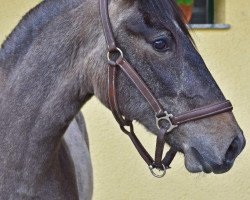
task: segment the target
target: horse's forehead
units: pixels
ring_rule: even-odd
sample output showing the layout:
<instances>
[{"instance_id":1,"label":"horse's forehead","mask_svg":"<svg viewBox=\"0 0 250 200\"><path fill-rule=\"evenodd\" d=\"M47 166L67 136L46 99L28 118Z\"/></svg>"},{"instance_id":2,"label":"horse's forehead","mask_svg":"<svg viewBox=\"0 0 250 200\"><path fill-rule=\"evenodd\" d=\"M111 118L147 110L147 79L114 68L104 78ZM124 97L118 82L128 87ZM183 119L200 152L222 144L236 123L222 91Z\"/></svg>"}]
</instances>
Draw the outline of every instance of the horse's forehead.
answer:
<instances>
[{"instance_id":1,"label":"horse's forehead","mask_svg":"<svg viewBox=\"0 0 250 200\"><path fill-rule=\"evenodd\" d=\"M109 8L109 14L111 21L117 24L119 24L126 19L127 19L132 16L135 16L138 12L139 11L135 8L137 7L136 4L132 4L134 5L129 7L127 6L126 6L120 2L116 1L111 1Z\"/></svg>"},{"instance_id":2,"label":"horse's forehead","mask_svg":"<svg viewBox=\"0 0 250 200\"><path fill-rule=\"evenodd\" d=\"M134 6L128 6L120 1L111 1L110 4L109 9L109 13L113 28L117 28L124 20L128 20L132 18L131 17L134 19L140 17L142 17L142 14L138 8L138 3L136 2L132 5ZM172 20L167 20L166 23L167 24L174 29L176 29L179 31L177 32L182 32L182 30L176 19L170 19ZM155 16L150 16L150 18L155 18ZM160 20L155 19L154 21L156 22Z\"/></svg>"}]
</instances>

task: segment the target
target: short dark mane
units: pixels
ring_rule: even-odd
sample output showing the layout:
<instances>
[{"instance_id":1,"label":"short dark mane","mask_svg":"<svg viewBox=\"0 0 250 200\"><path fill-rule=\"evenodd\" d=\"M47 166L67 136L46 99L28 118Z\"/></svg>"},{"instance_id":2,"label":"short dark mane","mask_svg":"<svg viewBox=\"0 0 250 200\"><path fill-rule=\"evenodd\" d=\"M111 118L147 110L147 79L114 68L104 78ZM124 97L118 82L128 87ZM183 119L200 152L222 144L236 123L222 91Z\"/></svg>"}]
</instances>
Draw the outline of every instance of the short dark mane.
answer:
<instances>
[{"instance_id":1,"label":"short dark mane","mask_svg":"<svg viewBox=\"0 0 250 200\"><path fill-rule=\"evenodd\" d=\"M186 25L184 21L184 16L181 10L176 3L175 0L139 0L139 5L140 9L144 14L149 16L151 18L156 18L159 23L166 28L169 28L166 22L171 21L176 21L176 22L184 34L187 35L192 41L192 39Z\"/></svg>"}]
</instances>

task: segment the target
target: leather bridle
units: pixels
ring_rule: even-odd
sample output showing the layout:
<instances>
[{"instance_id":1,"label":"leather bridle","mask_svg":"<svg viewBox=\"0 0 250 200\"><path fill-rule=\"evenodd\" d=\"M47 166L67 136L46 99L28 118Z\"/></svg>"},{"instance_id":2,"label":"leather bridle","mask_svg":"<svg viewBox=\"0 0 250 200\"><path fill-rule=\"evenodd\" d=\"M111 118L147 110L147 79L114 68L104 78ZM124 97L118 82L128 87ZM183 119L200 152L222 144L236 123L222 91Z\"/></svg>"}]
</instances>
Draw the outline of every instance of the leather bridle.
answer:
<instances>
[{"instance_id":1,"label":"leather bridle","mask_svg":"<svg viewBox=\"0 0 250 200\"><path fill-rule=\"evenodd\" d=\"M99 0L100 6L100 12L102 23L104 33L108 49L107 57L108 59L108 71L109 101L111 110L115 118L119 124L122 131L128 135L141 156L149 167L152 174L156 177L161 178L166 174L166 171L174 158L177 152L172 146L163 159L162 156L167 135L175 128L184 123L209 117L226 112L232 111L233 107L230 101L225 101L215 104L199 108L177 116L174 116L166 111L152 93L147 86L134 69L124 57L121 49L117 47L115 41L109 16L108 5L108 0ZM155 156L155 159L152 158L135 135L132 121L123 117L118 107L116 92L116 76L118 68L124 72L145 98L155 113L156 119L156 124L159 129L159 133L157 136ZM160 175L155 173L154 168L163 172ZM162 126L162 121L167 122L168 126ZM117 59L113 59L114 54L118 55ZM128 127L128 131L125 127Z\"/></svg>"}]
</instances>

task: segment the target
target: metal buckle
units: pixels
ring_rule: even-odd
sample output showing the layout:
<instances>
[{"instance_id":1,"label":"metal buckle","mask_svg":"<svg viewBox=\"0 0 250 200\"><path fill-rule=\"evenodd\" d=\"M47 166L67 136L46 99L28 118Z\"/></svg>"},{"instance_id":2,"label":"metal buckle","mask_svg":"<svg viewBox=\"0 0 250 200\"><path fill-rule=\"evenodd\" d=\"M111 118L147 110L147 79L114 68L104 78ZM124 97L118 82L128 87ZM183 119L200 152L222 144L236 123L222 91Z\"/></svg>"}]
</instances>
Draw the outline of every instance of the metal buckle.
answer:
<instances>
[{"instance_id":1,"label":"metal buckle","mask_svg":"<svg viewBox=\"0 0 250 200\"><path fill-rule=\"evenodd\" d=\"M152 175L157 178L162 178L166 175L166 171L167 169L163 163L162 166L163 170L160 169L153 166L154 165L149 165L149 168ZM156 174L154 171L154 169L158 169L161 173L162 171L162 174Z\"/></svg>"},{"instance_id":2,"label":"metal buckle","mask_svg":"<svg viewBox=\"0 0 250 200\"><path fill-rule=\"evenodd\" d=\"M169 126L169 129L168 127L165 128L168 128L167 131L167 132L171 132L174 128L178 127L178 125L173 125L172 120L171 122L171 117L173 117L173 115L168 113L167 111L163 112L165 113L165 116L161 117L157 117L156 115L156 122L158 129L161 129L160 122L164 120L168 122Z\"/></svg>"},{"instance_id":3,"label":"metal buckle","mask_svg":"<svg viewBox=\"0 0 250 200\"><path fill-rule=\"evenodd\" d=\"M117 47L116 48L107 52L107 57L109 64L113 65L114 66L118 64L116 64L116 60L114 61L113 59L112 61L111 54L118 53L117 58L122 57L123 59L124 55L121 49Z\"/></svg>"}]
</instances>

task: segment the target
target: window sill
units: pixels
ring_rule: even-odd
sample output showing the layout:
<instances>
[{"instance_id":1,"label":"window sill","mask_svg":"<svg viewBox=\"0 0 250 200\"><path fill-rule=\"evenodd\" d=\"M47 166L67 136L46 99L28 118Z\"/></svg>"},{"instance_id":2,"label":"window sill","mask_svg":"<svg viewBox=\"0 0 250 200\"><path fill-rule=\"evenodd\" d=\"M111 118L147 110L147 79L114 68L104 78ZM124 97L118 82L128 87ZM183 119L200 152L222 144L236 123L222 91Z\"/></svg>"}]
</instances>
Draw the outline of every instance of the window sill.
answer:
<instances>
[{"instance_id":1,"label":"window sill","mask_svg":"<svg viewBox=\"0 0 250 200\"><path fill-rule=\"evenodd\" d=\"M229 24L188 24L188 28L191 29L230 29L231 27L231 25Z\"/></svg>"}]
</instances>

